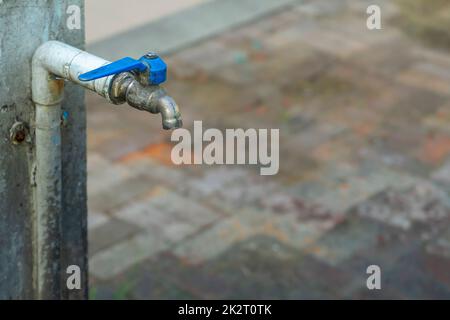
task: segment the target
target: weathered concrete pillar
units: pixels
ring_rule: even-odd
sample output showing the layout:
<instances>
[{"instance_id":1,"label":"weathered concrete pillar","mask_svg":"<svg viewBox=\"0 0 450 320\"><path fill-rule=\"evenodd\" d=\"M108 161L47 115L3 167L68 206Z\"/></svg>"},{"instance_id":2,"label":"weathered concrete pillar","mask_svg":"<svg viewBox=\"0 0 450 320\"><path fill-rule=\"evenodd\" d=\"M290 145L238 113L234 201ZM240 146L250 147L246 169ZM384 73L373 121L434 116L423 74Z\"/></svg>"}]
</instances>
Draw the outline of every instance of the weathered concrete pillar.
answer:
<instances>
[{"instance_id":1,"label":"weathered concrete pillar","mask_svg":"<svg viewBox=\"0 0 450 320\"><path fill-rule=\"evenodd\" d=\"M0 299L29 299L36 298L36 278L33 274L36 260L34 256L35 246L33 227L34 208L33 193L36 184L34 168L35 149L34 144L34 130L35 108L31 99L31 61L33 53L39 45L48 40L58 40L79 48L84 48L84 0L0 0ZM87 297L87 230L86 187L86 118L83 88L66 82L62 107L69 117L62 127L62 204L60 256L61 274L55 276L61 284L61 299L81 299ZM68 275L65 270L71 265L77 265L81 271L81 289L69 290L66 285ZM81 28L75 27L66 21L76 14L69 6L77 6L81 11ZM11 128L14 132L15 142L11 140Z\"/></svg>"}]
</instances>

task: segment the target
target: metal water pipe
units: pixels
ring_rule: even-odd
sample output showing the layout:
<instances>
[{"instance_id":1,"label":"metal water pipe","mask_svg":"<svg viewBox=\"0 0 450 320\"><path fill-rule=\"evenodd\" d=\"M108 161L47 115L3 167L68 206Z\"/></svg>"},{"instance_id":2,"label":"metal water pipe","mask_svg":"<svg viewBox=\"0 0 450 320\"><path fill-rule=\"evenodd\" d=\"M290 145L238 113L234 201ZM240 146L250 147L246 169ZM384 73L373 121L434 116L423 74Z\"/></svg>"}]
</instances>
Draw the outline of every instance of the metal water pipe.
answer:
<instances>
[{"instance_id":1,"label":"metal water pipe","mask_svg":"<svg viewBox=\"0 0 450 320\"><path fill-rule=\"evenodd\" d=\"M161 113L163 129L177 128L182 126L181 116L177 104L159 85L166 80L167 67L163 60L153 53L147 54L137 60L127 57L113 63L58 41L48 41L40 46L34 54L32 61L32 99L36 106L35 131L36 172L34 231L35 235L33 244L35 264L34 275L37 298L44 299L59 299L61 290L60 278L61 272L60 256L61 216L62 209L61 192L62 179L61 174L61 102L63 98L64 81L70 81L97 93L114 104L128 103L132 107L152 113Z\"/></svg>"}]
</instances>

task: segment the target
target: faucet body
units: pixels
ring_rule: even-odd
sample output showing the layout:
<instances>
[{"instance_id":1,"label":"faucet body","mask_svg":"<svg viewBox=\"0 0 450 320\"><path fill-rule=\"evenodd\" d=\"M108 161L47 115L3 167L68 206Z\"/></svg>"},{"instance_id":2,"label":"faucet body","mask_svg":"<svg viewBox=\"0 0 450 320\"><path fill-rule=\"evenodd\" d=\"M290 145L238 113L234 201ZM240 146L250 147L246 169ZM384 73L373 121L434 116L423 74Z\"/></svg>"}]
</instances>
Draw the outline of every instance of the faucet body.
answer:
<instances>
[{"instance_id":1,"label":"faucet body","mask_svg":"<svg viewBox=\"0 0 450 320\"><path fill-rule=\"evenodd\" d=\"M178 128L182 126L182 121L180 112L178 106L172 98L168 95L164 89L157 85L142 85L131 72L123 72L114 77L111 82L109 96L112 102L112 103L119 104L126 102L131 106L137 109L147 111L154 114L160 113L162 117L162 124L164 129Z\"/></svg>"},{"instance_id":2,"label":"faucet body","mask_svg":"<svg viewBox=\"0 0 450 320\"><path fill-rule=\"evenodd\" d=\"M61 236L61 212L62 208L61 193L61 103L63 98L64 84L65 79L75 83L102 96L115 105L127 102L132 107L152 113L161 113L164 130L182 126L181 116L178 107L172 98L158 85L151 85L142 81L142 73L130 71L111 74L90 80L80 80L80 75L91 72L95 69L106 67L110 62L91 54L57 41L48 41L40 46L36 51L32 60L32 99L36 107L35 130L35 203L33 231L35 235L35 240L33 244L34 260L33 280L38 299L59 299L61 291L61 273L59 240ZM156 79L165 79L160 74L156 74Z\"/></svg>"}]
</instances>

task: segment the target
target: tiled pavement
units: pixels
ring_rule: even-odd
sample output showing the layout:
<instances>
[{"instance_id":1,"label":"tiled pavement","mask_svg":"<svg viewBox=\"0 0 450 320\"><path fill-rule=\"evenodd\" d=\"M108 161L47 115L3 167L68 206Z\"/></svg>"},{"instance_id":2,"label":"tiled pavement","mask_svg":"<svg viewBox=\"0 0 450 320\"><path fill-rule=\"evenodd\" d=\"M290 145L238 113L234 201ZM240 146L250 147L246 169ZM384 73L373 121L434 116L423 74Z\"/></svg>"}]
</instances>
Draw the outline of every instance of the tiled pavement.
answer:
<instances>
[{"instance_id":1,"label":"tiled pavement","mask_svg":"<svg viewBox=\"0 0 450 320\"><path fill-rule=\"evenodd\" d=\"M170 161L170 132L161 131L159 118L122 106L112 107L95 96L88 96L89 151L88 162L91 298L149 299L195 298L450 298L450 54L426 46L404 34L397 26L399 10L391 1L374 1L382 6L384 20L383 31L368 31L365 26L367 1L336 1L316 0L306 2L201 43L169 57L170 77L167 87L181 105L185 126L192 130L193 120L203 120L203 128L280 128L280 173L273 177L260 177L257 168L242 166L173 166ZM382 272L382 291L369 291L366 287L366 267L372 264L380 265Z\"/></svg>"}]
</instances>

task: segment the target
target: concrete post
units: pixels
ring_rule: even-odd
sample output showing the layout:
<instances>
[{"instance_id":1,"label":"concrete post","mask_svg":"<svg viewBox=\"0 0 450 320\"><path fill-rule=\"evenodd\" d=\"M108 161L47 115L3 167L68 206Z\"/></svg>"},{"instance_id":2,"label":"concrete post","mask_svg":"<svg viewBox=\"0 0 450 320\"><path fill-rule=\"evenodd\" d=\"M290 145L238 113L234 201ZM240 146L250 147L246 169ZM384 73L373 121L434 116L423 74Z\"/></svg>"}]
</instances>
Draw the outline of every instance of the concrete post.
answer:
<instances>
[{"instance_id":1,"label":"concrete post","mask_svg":"<svg viewBox=\"0 0 450 320\"><path fill-rule=\"evenodd\" d=\"M36 287L36 276L34 272L36 235L33 229L34 207L33 192L37 183L34 168L35 156L34 141L35 125L34 127L35 109L31 99L31 57L38 46L48 40L58 40L82 49L84 45L84 0L0 0L0 204L0 299L30 299L38 297ZM61 290L60 299L82 299L87 297L87 230L86 187L86 118L84 99L84 89L70 83L66 83L62 108L69 116L61 128L62 138L61 144L62 162L62 208L61 224L62 236L60 242L55 244L60 247L60 258L61 273L55 276L55 281L59 282ZM65 272L70 265L77 265L81 271L81 289L68 289L66 284L69 274ZM68 8L76 5L81 11L81 28L68 27L68 20L76 13Z\"/></svg>"}]
</instances>

